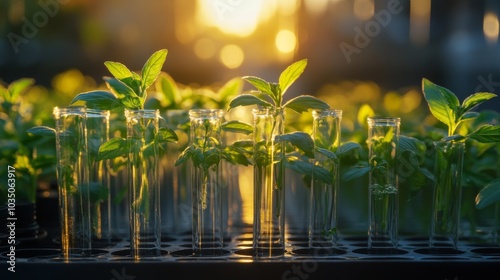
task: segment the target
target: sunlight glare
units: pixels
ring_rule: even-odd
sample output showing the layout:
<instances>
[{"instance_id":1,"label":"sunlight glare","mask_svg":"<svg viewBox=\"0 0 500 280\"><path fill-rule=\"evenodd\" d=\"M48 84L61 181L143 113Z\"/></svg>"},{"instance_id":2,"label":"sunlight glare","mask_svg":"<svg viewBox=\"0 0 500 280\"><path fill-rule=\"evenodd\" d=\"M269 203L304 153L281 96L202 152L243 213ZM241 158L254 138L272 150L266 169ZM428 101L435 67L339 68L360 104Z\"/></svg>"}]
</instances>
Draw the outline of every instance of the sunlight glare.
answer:
<instances>
[{"instance_id":1,"label":"sunlight glare","mask_svg":"<svg viewBox=\"0 0 500 280\"><path fill-rule=\"evenodd\" d=\"M292 31L288 30L280 30L276 36L275 43L277 49L282 53L289 53L294 51L296 47L297 43L297 39L295 35Z\"/></svg>"},{"instance_id":2,"label":"sunlight glare","mask_svg":"<svg viewBox=\"0 0 500 280\"><path fill-rule=\"evenodd\" d=\"M244 60L244 55L243 51L239 46L230 44L232 45L227 45L222 48L220 52L220 60L227 68L232 69L238 68L243 62Z\"/></svg>"},{"instance_id":3,"label":"sunlight glare","mask_svg":"<svg viewBox=\"0 0 500 280\"><path fill-rule=\"evenodd\" d=\"M264 7L263 0L198 0L197 4L198 10L198 20L203 24L216 27L225 33L244 37L252 34L259 24L261 11Z\"/></svg>"},{"instance_id":4,"label":"sunlight glare","mask_svg":"<svg viewBox=\"0 0 500 280\"><path fill-rule=\"evenodd\" d=\"M491 12L487 12L484 17L483 26L484 35L489 42L493 43L497 42L499 34L499 20L496 14L495 14Z\"/></svg>"}]
</instances>

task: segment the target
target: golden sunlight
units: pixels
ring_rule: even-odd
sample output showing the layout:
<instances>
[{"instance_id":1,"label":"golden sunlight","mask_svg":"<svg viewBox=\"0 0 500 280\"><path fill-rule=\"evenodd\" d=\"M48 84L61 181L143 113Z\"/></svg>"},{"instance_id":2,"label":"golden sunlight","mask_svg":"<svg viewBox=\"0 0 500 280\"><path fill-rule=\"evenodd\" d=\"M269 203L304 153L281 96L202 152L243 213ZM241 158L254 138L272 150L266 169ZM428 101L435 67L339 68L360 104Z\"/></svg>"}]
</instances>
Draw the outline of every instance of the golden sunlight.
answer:
<instances>
[{"instance_id":1,"label":"golden sunlight","mask_svg":"<svg viewBox=\"0 0 500 280\"><path fill-rule=\"evenodd\" d=\"M264 0L198 0L197 5L198 11L197 16L200 23L216 27L225 33L230 34L237 35L242 37L251 35L257 27L261 19L260 15L264 5Z\"/></svg>"},{"instance_id":2,"label":"golden sunlight","mask_svg":"<svg viewBox=\"0 0 500 280\"><path fill-rule=\"evenodd\" d=\"M208 59L214 56L216 51L214 42L211 40L206 38L202 38L198 40L197 40L194 46L194 51L197 56L201 59Z\"/></svg>"},{"instance_id":3,"label":"golden sunlight","mask_svg":"<svg viewBox=\"0 0 500 280\"><path fill-rule=\"evenodd\" d=\"M363 20L368 20L373 17L375 8L373 0L355 0L354 3L354 13L358 19Z\"/></svg>"},{"instance_id":4,"label":"golden sunlight","mask_svg":"<svg viewBox=\"0 0 500 280\"><path fill-rule=\"evenodd\" d=\"M487 12L484 17L483 26L483 31L486 38L489 42L493 43L497 42L499 34L499 20L497 16L497 15L492 12Z\"/></svg>"},{"instance_id":5,"label":"golden sunlight","mask_svg":"<svg viewBox=\"0 0 500 280\"><path fill-rule=\"evenodd\" d=\"M289 30L280 30L277 34L275 40L275 44L278 51L282 53L288 53L292 52L296 49L297 41L296 35L291 31Z\"/></svg>"},{"instance_id":6,"label":"golden sunlight","mask_svg":"<svg viewBox=\"0 0 500 280\"><path fill-rule=\"evenodd\" d=\"M234 69L237 68L243 63L244 59L244 55L243 51L239 46L230 44L223 47L220 52L219 56L220 60L223 64L225 66L230 69Z\"/></svg>"}]
</instances>

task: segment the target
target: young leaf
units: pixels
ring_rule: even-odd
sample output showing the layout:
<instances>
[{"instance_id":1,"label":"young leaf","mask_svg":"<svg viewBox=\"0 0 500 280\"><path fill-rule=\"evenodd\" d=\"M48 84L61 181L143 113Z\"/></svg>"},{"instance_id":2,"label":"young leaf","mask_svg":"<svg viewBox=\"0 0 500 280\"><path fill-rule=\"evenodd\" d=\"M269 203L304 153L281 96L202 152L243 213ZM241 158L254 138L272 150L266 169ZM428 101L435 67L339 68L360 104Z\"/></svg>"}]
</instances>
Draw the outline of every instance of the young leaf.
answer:
<instances>
[{"instance_id":1,"label":"young leaf","mask_svg":"<svg viewBox=\"0 0 500 280\"><path fill-rule=\"evenodd\" d=\"M124 156L128 153L129 147L129 142L128 140L121 137L115 137L100 145L98 155L96 159L97 161L118 158L116 157Z\"/></svg>"},{"instance_id":2,"label":"young leaf","mask_svg":"<svg viewBox=\"0 0 500 280\"><path fill-rule=\"evenodd\" d=\"M358 178L362 177L368 173L370 169L370 167L366 166L356 166L352 167L342 174L342 180L346 182L351 181Z\"/></svg>"},{"instance_id":3,"label":"young leaf","mask_svg":"<svg viewBox=\"0 0 500 280\"><path fill-rule=\"evenodd\" d=\"M460 122L468 120L471 120L478 117L479 115L479 113L477 112L465 112L465 113L461 115L459 120L457 121Z\"/></svg>"},{"instance_id":4,"label":"young leaf","mask_svg":"<svg viewBox=\"0 0 500 280\"><path fill-rule=\"evenodd\" d=\"M174 106L181 102L180 97L180 96L178 87L176 83L173 78L169 75L165 73L162 75L160 75L160 78L156 84L156 91L162 93L164 97L168 102L170 106Z\"/></svg>"},{"instance_id":5,"label":"young leaf","mask_svg":"<svg viewBox=\"0 0 500 280\"><path fill-rule=\"evenodd\" d=\"M283 107L291 109L299 113L301 113L309 110L310 109L327 109L331 107L328 104L321 100L315 97L308 95L300 95L288 101Z\"/></svg>"},{"instance_id":6,"label":"young leaf","mask_svg":"<svg viewBox=\"0 0 500 280\"><path fill-rule=\"evenodd\" d=\"M193 145L189 145L183 150L176 160L174 164L174 166L178 166L184 163L193 155L195 148Z\"/></svg>"},{"instance_id":7,"label":"young leaf","mask_svg":"<svg viewBox=\"0 0 500 280\"><path fill-rule=\"evenodd\" d=\"M115 95L109 92L96 90L95 91L86 92L78 94L70 103L70 105L78 105L82 104L89 108L104 110L110 110L122 106L121 102L117 98Z\"/></svg>"},{"instance_id":8,"label":"young leaf","mask_svg":"<svg viewBox=\"0 0 500 280\"><path fill-rule=\"evenodd\" d=\"M307 65L307 59L302 59L302 60L295 62L286 68L281 74L279 78L279 84L281 91L282 96L286 91L300 76L303 72L305 68Z\"/></svg>"},{"instance_id":9,"label":"young leaf","mask_svg":"<svg viewBox=\"0 0 500 280\"><path fill-rule=\"evenodd\" d=\"M367 104L363 104L358 111L357 118L358 124L361 124L359 125L364 126L366 123L368 117L372 117L376 114L375 113L371 106Z\"/></svg>"},{"instance_id":10,"label":"young leaf","mask_svg":"<svg viewBox=\"0 0 500 280\"><path fill-rule=\"evenodd\" d=\"M168 53L167 49L164 49L157 51L151 55L144 65L142 69L142 88L144 91L153 84L157 77L160 73Z\"/></svg>"},{"instance_id":11,"label":"young leaf","mask_svg":"<svg viewBox=\"0 0 500 280\"><path fill-rule=\"evenodd\" d=\"M491 143L500 142L500 125L483 125L476 130L474 131L470 134L467 136L469 137L483 143Z\"/></svg>"},{"instance_id":12,"label":"young leaf","mask_svg":"<svg viewBox=\"0 0 500 280\"><path fill-rule=\"evenodd\" d=\"M226 146L222 151L222 158L232 164L238 164L246 166L251 165L251 163L247 157L246 155L246 151L243 149L232 146Z\"/></svg>"},{"instance_id":13,"label":"young leaf","mask_svg":"<svg viewBox=\"0 0 500 280\"><path fill-rule=\"evenodd\" d=\"M235 120L227 122L226 122L222 124L221 129L224 131L238 133L242 133L246 135L253 133L253 126L249 124Z\"/></svg>"},{"instance_id":14,"label":"young leaf","mask_svg":"<svg viewBox=\"0 0 500 280\"><path fill-rule=\"evenodd\" d=\"M21 78L10 83L7 88L10 96L10 98L6 100L14 104L19 97L23 91L34 84L34 79L26 78Z\"/></svg>"},{"instance_id":15,"label":"young leaf","mask_svg":"<svg viewBox=\"0 0 500 280\"><path fill-rule=\"evenodd\" d=\"M40 136L53 137L55 136L56 132L56 130L52 128L45 126L36 126L27 130L27 133L34 135Z\"/></svg>"},{"instance_id":16,"label":"young leaf","mask_svg":"<svg viewBox=\"0 0 500 280\"><path fill-rule=\"evenodd\" d=\"M238 96L231 100L228 109L229 110L238 106L245 106L254 105L266 107L272 107L272 105L268 102L256 96L249 94L242 94Z\"/></svg>"},{"instance_id":17,"label":"young leaf","mask_svg":"<svg viewBox=\"0 0 500 280\"><path fill-rule=\"evenodd\" d=\"M243 85L242 80L239 78L233 78L224 84L217 92L217 94L222 101L226 100L231 97L236 96L241 92Z\"/></svg>"},{"instance_id":18,"label":"young leaf","mask_svg":"<svg viewBox=\"0 0 500 280\"><path fill-rule=\"evenodd\" d=\"M341 157L345 155L351 151L355 149L360 149L361 147L361 145L355 142L346 142L348 143L344 143L339 146L336 152L337 156Z\"/></svg>"},{"instance_id":19,"label":"young leaf","mask_svg":"<svg viewBox=\"0 0 500 280\"><path fill-rule=\"evenodd\" d=\"M492 93L486 92L479 92L473 94L469 96L463 101L462 106L462 107L464 111L465 112L469 111L482 103L497 96L497 95Z\"/></svg>"},{"instance_id":20,"label":"young leaf","mask_svg":"<svg viewBox=\"0 0 500 280\"><path fill-rule=\"evenodd\" d=\"M269 83L261 78L253 76L247 76L243 77L243 79L251 84L258 90L262 92L271 96L273 95L271 87Z\"/></svg>"},{"instance_id":21,"label":"young leaf","mask_svg":"<svg viewBox=\"0 0 500 280\"><path fill-rule=\"evenodd\" d=\"M448 126L449 130L449 135L453 134L452 128L454 130L455 122L455 114L453 106L453 98L451 98L449 93L445 94L439 86L424 78L422 81L422 90L425 98L428 104L430 110L433 116L443 123Z\"/></svg>"},{"instance_id":22,"label":"young leaf","mask_svg":"<svg viewBox=\"0 0 500 280\"><path fill-rule=\"evenodd\" d=\"M275 136L276 137L276 141L286 141L288 142L297 149L303 152L307 157L311 158L315 157L313 152L314 148L314 143L310 135L304 132L298 131L290 133Z\"/></svg>"},{"instance_id":23,"label":"young leaf","mask_svg":"<svg viewBox=\"0 0 500 280\"><path fill-rule=\"evenodd\" d=\"M170 142L174 142L178 141L178 137L176 133L171 129L167 127L160 127L156 136L156 141L159 143Z\"/></svg>"},{"instance_id":24,"label":"young leaf","mask_svg":"<svg viewBox=\"0 0 500 280\"><path fill-rule=\"evenodd\" d=\"M134 90L123 82L114 78L109 77L105 77L103 78L108 86L109 89L114 93L115 93L118 98L121 99L129 97L138 97Z\"/></svg>"},{"instance_id":25,"label":"young leaf","mask_svg":"<svg viewBox=\"0 0 500 280\"><path fill-rule=\"evenodd\" d=\"M123 64L118 62L106 61L104 64L108 70L116 79L121 80L132 77L132 72Z\"/></svg>"},{"instance_id":26,"label":"young leaf","mask_svg":"<svg viewBox=\"0 0 500 280\"><path fill-rule=\"evenodd\" d=\"M334 152L327 149L317 147L316 146L315 151L333 160L337 161L338 159L338 155Z\"/></svg>"},{"instance_id":27,"label":"young leaf","mask_svg":"<svg viewBox=\"0 0 500 280\"><path fill-rule=\"evenodd\" d=\"M500 178L498 178L489 183L480 190L475 199L476 207L478 209L483 209L492 204L498 202L500 202Z\"/></svg>"}]
</instances>

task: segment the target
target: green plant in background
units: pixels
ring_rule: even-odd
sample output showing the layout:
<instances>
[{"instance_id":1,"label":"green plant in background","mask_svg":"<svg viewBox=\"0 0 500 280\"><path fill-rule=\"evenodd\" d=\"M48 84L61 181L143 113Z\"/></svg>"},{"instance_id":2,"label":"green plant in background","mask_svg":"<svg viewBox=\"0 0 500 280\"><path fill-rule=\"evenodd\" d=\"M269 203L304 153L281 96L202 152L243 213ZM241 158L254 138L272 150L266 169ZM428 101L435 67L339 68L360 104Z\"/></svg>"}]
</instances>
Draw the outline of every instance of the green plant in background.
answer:
<instances>
[{"instance_id":1,"label":"green plant in background","mask_svg":"<svg viewBox=\"0 0 500 280\"><path fill-rule=\"evenodd\" d=\"M443 137L436 142L436 159L434 167L435 183L434 219L433 234L440 235L450 235L460 214L454 208L460 209L460 196L456 193L463 193L462 189L468 185L480 184L483 186L472 186L481 188L486 184L490 188L490 184L482 179L477 180L478 175L487 178L491 175L483 168L486 151L500 141L500 126L487 123L484 118L480 118L482 113L474 111L479 105L497 96L496 94L485 92L472 93L461 102L453 92L424 78L422 82L422 91L433 116L445 125L446 131ZM478 196L477 205L482 206L481 201L490 199L491 192L487 191ZM466 215L472 216L470 209L466 209ZM471 222L474 223L474 218L470 218ZM471 173L478 172L482 175ZM496 171L493 176L497 176ZM494 180L491 185L495 185ZM464 206L469 205L465 202Z\"/></svg>"},{"instance_id":2,"label":"green plant in background","mask_svg":"<svg viewBox=\"0 0 500 280\"><path fill-rule=\"evenodd\" d=\"M48 154L41 150L46 139L26 133L26 129L33 126L38 117L33 115L34 108L34 104L26 101L23 95L34 85L34 79L22 78L11 83L6 86L0 84L0 100L1 104L0 113L0 165L5 167L0 170L0 204L4 204L7 199L8 166L12 166L15 168L16 184L16 200L19 202L26 202L35 203L38 181L38 177L45 171L54 166L55 161L55 157Z\"/></svg>"},{"instance_id":3,"label":"green plant in background","mask_svg":"<svg viewBox=\"0 0 500 280\"><path fill-rule=\"evenodd\" d=\"M441 86L435 84L424 78L422 81L422 90L431 112L433 116L446 125L447 129L447 136L442 140L449 141L460 141L470 139L476 140L483 143L500 142L500 126L491 125L485 124L478 127L470 133L463 135L459 133L458 128L463 122L473 120L479 116L478 112L472 110L484 102L497 96L496 94L485 92L481 92L475 93L465 98L461 104L459 100L455 94L449 90Z\"/></svg>"}]
</instances>

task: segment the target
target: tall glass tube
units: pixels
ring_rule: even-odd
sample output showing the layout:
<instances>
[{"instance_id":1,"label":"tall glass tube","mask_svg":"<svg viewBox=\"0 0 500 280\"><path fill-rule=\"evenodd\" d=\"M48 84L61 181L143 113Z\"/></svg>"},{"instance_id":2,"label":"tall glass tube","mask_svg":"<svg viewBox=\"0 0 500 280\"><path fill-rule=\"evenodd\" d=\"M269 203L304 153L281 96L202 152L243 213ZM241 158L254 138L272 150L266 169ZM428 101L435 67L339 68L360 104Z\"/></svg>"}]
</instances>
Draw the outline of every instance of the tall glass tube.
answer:
<instances>
[{"instance_id":1,"label":"tall glass tube","mask_svg":"<svg viewBox=\"0 0 500 280\"><path fill-rule=\"evenodd\" d=\"M224 111L219 109L194 109L189 111L190 123L190 144L192 148L192 155L191 159L192 169L192 243L194 256L214 256L223 254L222 200L221 193L221 127Z\"/></svg>"},{"instance_id":2,"label":"tall glass tube","mask_svg":"<svg viewBox=\"0 0 500 280\"><path fill-rule=\"evenodd\" d=\"M184 163L177 166L174 165L175 161L183 150L189 145L189 123L190 123L188 110L175 109L177 110L167 110L166 115L166 120L170 127L174 129L178 137L178 141L175 143L169 142L165 144L166 152L163 159L164 179L164 184L162 184L162 201L170 201L173 205L164 207L162 202L162 217L170 217L169 220L162 218L162 222L163 232L168 231L179 234L191 232L192 219L191 206L191 186L190 181L191 177L190 164Z\"/></svg>"},{"instance_id":3,"label":"tall glass tube","mask_svg":"<svg viewBox=\"0 0 500 280\"><path fill-rule=\"evenodd\" d=\"M461 181L464 157L465 141L438 141L433 143L435 148L434 185L434 189L432 209L430 247L446 247L454 249L458 249L459 222L460 218L461 186Z\"/></svg>"},{"instance_id":4,"label":"tall glass tube","mask_svg":"<svg viewBox=\"0 0 500 280\"><path fill-rule=\"evenodd\" d=\"M129 141L128 166L128 174L130 210L129 216L130 220L130 238L131 254L135 259L160 256L161 252L161 230L160 207L160 193L158 173L158 149L155 138L159 128L159 110L130 110L126 109L125 114L127 121L127 141Z\"/></svg>"},{"instance_id":5,"label":"tall glass tube","mask_svg":"<svg viewBox=\"0 0 500 280\"><path fill-rule=\"evenodd\" d=\"M89 185L88 151L85 108L81 107L67 107L63 108L55 107L53 111L53 115L55 120L57 164L56 173L58 182L59 202L60 223L61 229L61 249L63 258L67 259L77 257L86 257L91 255L91 225L90 218Z\"/></svg>"},{"instance_id":6,"label":"tall glass tube","mask_svg":"<svg viewBox=\"0 0 500 280\"><path fill-rule=\"evenodd\" d=\"M89 169L89 182L92 234L93 240L105 245L110 243L112 238L111 225L110 185L110 178L108 170L108 165L107 161L97 161L99 147L109 139L109 120L110 112L106 110L87 109L86 110L86 122L87 132Z\"/></svg>"},{"instance_id":7,"label":"tall glass tube","mask_svg":"<svg viewBox=\"0 0 500 280\"><path fill-rule=\"evenodd\" d=\"M315 146L313 172L310 191L309 232L309 248L334 248L337 244L337 196L339 181L339 161L337 157L333 156L340 144L341 140L341 125L342 110L325 109L327 110L313 110L313 138Z\"/></svg>"},{"instance_id":8,"label":"tall glass tube","mask_svg":"<svg viewBox=\"0 0 500 280\"><path fill-rule=\"evenodd\" d=\"M284 133L284 125L285 115L283 110L259 109L253 109L254 121L254 209L253 250L255 258L267 258L280 257L284 255L285 247L285 229L284 225L285 217L285 186L284 143L275 137Z\"/></svg>"},{"instance_id":9,"label":"tall glass tube","mask_svg":"<svg viewBox=\"0 0 500 280\"><path fill-rule=\"evenodd\" d=\"M369 249L393 249L397 248L398 242L398 186L397 161L397 152L399 141L399 136L400 118L390 118L368 117L368 137L369 157L368 155L370 169L369 176L369 218L368 245Z\"/></svg>"}]
</instances>

